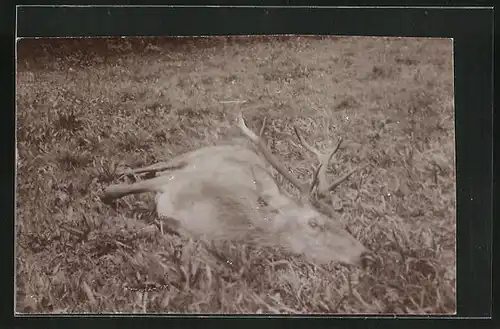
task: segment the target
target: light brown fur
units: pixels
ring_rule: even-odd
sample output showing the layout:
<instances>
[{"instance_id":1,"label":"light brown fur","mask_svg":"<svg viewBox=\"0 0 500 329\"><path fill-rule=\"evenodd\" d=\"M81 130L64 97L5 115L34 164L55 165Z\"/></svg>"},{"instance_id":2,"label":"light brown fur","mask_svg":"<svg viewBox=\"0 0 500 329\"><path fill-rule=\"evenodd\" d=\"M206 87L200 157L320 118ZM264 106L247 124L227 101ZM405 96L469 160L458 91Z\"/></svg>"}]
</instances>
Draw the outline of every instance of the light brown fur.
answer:
<instances>
[{"instance_id":1,"label":"light brown fur","mask_svg":"<svg viewBox=\"0 0 500 329\"><path fill-rule=\"evenodd\" d=\"M300 254L310 261L317 263L340 262L348 264L359 264L367 250L336 221L318 210L308 202L293 199L281 190L274 179L268 162L252 144L237 142L203 148L177 156L166 163L166 167L184 164L176 169L166 171L154 178L132 184L110 186L103 195L103 200L110 200L130 194L146 192L157 192L156 209L159 215L173 220L186 232L196 237L217 240L225 239L271 246L277 246L296 254Z\"/></svg>"}]
</instances>

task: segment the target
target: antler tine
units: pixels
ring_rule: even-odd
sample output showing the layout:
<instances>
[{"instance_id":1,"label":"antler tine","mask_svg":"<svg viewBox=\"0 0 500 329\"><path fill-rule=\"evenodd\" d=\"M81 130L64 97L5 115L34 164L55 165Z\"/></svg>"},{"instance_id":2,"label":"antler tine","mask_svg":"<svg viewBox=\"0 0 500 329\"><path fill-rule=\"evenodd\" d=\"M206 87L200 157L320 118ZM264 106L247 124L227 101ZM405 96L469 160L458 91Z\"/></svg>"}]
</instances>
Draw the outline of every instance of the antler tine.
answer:
<instances>
[{"instance_id":1,"label":"antler tine","mask_svg":"<svg viewBox=\"0 0 500 329\"><path fill-rule=\"evenodd\" d=\"M314 154L319 158L321 157L321 153L317 149L313 147L303 138L298 129L296 126L293 126L294 131L296 135L299 140L300 144L310 152Z\"/></svg>"},{"instance_id":2,"label":"antler tine","mask_svg":"<svg viewBox=\"0 0 500 329\"><path fill-rule=\"evenodd\" d=\"M318 187L318 191L320 194L324 194L329 191L331 186L328 183L326 177L326 172L328 164L331 160L333 156L338 150L342 142L342 138L339 138L339 141L334 149L330 153L326 154L322 153L317 149L313 147L304 139L300 133L298 128L294 125L294 131L301 145L307 150L312 153L316 155L320 164L317 170L318 171L313 174L317 177L312 182L317 183ZM311 186L310 189L312 190L315 186Z\"/></svg>"},{"instance_id":3,"label":"antler tine","mask_svg":"<svg viewBox=\"0 0 500 329\"><path fill-rule=\"evenodd\" d=\"M260 137L256 135L253 131L248 128L243 117L241 113L238 116L238 126L245 136L247 136L250 140L256 144L263 155L266 159L274 168L297 188L299 189L302 195L309 195L309 188L308 184L305 184L291 174L279 160L272 153L267 147Z\"/></svg>"},{"instance_id":4,"label":"antler tine","mask_svg":"<svg viewBox=\"0 0 500 329\"><path fill-rule=\"evenodd\" d=\"M343 141L343 140L340 136L337 144L337 145L333 151L331 153L329 157L328 161L330 161L334 154L337 152L341 145Z\"/></svg>"},{"instance_id":5,"label":"antler tine","mask_svg":"<svg viewBox=\"0 0 500 329\"><path fill-rule=\"evenodd\" d=\"M357 171L362 169L367 166L365 165L363 165L363 166L355 168L350 171L343 176L331 183L326 190L327 191L332 191L338 186L349 178L353 174Z\"/></svg>"},{"instance_id":6,"label":"antler tine","mask_svg":"<svg viewBox=\"0 0 500 329\"><path fill-rule=\"evenodd\" d=\"M319 165L314 171L311 182L309 189L309 191L310 195L313 191L315 187L318 183L318 177L322 167L324 166L320 163Z\"/></svg>"},{"instance_id":7,"label":"antler tine","mask_svg":"<svg viewBox=\"0 0 500 329\"><path fill-rule=\"evenodd\" d=\"M262 125L260 130L259 137L262 138L263 134L264 133L267 121L267 117L264 117Z\"/></svg>"}]
</instances>

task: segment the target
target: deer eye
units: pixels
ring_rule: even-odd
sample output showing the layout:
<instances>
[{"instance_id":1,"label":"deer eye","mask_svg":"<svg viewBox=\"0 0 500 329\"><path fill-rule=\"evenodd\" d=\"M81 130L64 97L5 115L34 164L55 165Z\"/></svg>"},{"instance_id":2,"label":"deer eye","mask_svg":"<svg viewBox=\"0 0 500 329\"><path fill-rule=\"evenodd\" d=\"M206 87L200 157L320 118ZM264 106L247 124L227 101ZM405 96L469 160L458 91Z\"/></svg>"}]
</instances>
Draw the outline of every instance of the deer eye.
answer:
<instances>
[{"instance_id":1,"label":"deer eye","mask_svg":"<svg viewBox=\"0 0 500 329\"><path fill-rule=\"evenodd\" d=\"M316 219L312 218L310 219L309 219L308 223L311 228L316 228L318 227L318 223Z\"/></svg>"}]
</instances>

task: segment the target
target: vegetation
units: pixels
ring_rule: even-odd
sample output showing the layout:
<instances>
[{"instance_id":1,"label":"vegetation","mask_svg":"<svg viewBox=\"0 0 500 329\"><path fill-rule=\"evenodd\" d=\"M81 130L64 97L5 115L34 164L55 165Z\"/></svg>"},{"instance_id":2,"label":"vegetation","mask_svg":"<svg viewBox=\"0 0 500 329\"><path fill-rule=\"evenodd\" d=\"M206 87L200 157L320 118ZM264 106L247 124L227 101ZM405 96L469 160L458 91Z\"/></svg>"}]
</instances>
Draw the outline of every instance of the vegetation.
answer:
<instances>
[{"instance_id":1,"label":"vegetation","mask_svg":"<svg viewBox=\"0 0 500 329\"><path fill-rule=\"evenodd\" d=\"M306 37L253 38L54 39L21 40L18 44L17 97L17 143L18 147L16 233L16 311L24 313L122 312L203 313L368 313L444 314L455 313L455 180L452 43L443 39ZM339 218L359 240L376 253L378 266L365 269L350 269L338 266L317 266L279 250L224 241L207 244L157 230L153 195L126 196L113 207L105 206L98 197L101 188L124 179L114 174L121 168L145 166L220 140L240 136L234 124L234 114L241 110L254 130L267 118L266 137L274 151L297 175L310 177L315 158L299 146L292 130L296 124L307 139L321 149L331 148L340 136L345 140L328 171L336 177L359 165L368 165L339 187L331 198Z\"/></svg>"}]
</instances>

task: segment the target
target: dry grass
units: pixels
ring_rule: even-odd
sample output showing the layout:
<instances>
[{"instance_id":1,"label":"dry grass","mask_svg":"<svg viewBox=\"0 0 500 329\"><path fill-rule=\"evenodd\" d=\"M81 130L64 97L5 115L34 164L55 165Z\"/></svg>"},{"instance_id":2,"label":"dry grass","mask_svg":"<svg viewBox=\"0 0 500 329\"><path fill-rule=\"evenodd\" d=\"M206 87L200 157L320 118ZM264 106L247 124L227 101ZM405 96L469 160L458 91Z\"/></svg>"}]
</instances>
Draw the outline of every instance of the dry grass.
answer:
<instances>
[{"instance_id":1,"label":"dry grass","mask_svg":"<svg viewBox=\"0 0 500 329\"><path fill-rule=\"evenodd\" d=\"M23 41L18 45L17 98L17 141L18 145L16 243L17 276L16 311L24 313L96 312L233 313L454 313L456 305L455 275L455 176L452 62L450 40L358 38L309 38L273 39L165 40L95 40ZM339 136L346 140L329 170L335 176L359 165L369 165L341 186L332 197L340 219L367 247L376 252L381 266L365 270L314 266L293 255L268 248L225 242L209 244L159 232L153 224L153 195L130 196L118 201L115 209L103 205L96 195L104 187L119 180L113 173L122 166L141 167L237 134L232 115L241 109L254 129L267 117L267 137L274 151L295 172L303 177L310 174L314 158L301 149L293 136L292 124L298 125L308 140L320 148L331 147Z\"/></svg>"}]
</instances>

